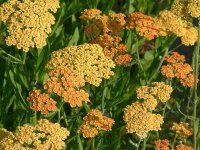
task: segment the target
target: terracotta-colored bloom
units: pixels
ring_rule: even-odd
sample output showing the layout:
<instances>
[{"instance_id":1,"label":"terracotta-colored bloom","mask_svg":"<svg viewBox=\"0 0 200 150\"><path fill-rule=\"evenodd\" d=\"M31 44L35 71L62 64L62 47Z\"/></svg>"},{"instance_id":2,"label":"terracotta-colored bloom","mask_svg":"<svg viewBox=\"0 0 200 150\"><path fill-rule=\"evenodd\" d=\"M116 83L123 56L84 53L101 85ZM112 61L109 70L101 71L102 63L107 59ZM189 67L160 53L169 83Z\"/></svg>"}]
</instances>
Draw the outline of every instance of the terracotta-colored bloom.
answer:
<instances>
[{"instance_id":1,"label":"terracotta-colored bloom","mask_svg":"<svg viewBox=\"0 0 200 150\"><path fill-rule=\"evenodd\" d=\"M112 127L115 122L113 119L107 117L102 115L102 113L98 110L94 109L92 110L83 118L84 122L81 126L79 130L79 134L80 133L84 136L82 137L88 138L92 138L96 135L97 135L99 131L103 130L104 131L110 131Z\"/></svg>"},{"instance_id":2,"label":"terracotta-colored bloom","mask_svg":"<svg viewBox=\"0 0 200 150\"><path fill-rule=\"evenodd\" d=\"M178 53L178 52L174 52L170 55L168 55L165 57L165 61L169 63L184 63L185 61L185 56Z\"/></svg>"},{"instance_id":3,"label":"terracotta-colored bloom","mask_svg":"<svg viewBox=\"0 0 200 150\"><path fill-rule=\"evenodd\" d=\"M169 145L170 144L169 140L166 139L162 140L158 139L160 140L157 140L154 142L156 146L156 150L170 150Z\"/></svg>"},{"instance_id":4,"label":"terracotta-colored bloom","mask_svg":"<svg viewBox=\"0 0 200 150\"><path fill-rule=\"evenodd\" d=\"M184 145L182 144L180 144L176 146L176 149L179 150L194 150L193 147Z\"/></svg>"},{"instance_id":5,"label":"terracotta-colored bloom","mask_svg":"<svg viewBox=\"0 0 200 150\"><path fill-rule=\"evenodd\" d=\"M150 16L144 15L143 13L137 12L133 12L133 14L132 12L128 18L127 23L127 29L129 29L136 28L136 32L137 31L139 35L146 37L148 40L152 40L153 39L157 36L159 35L159 27L158 27L154 18Z\"/></svg>"},{"instance_id":6,"label":"terracotta-colored bloom","mask_svg":"<svg viewBox=\"0 0 200 150\"><path fill-rule=\"evenodd\" d=\"M65 145L64 139L65 140L69 135L69 131L65 128L61 127L60 124L56 123L50 123L47 119L43 119L38 121L38 122L35 126L25 125L18 127L17 130L12 136L8 136L4 138L0 142L0 149L3 150L30 150L38 150L42 149L43 150L47 150L51 149L58 150L62 149Z\"/></svg>"},{"instance_id":7,"label":"terracotta-colored bloom","mask_svg":"<svg viewBox=\"0 0 200 150\"><path fill-rule=\"evenodd\" d=\"M85 92L85 91L81 89L85 84L85 80L79 75L69 69L64 67L63 68L59 67L61 68L54 69L49 72L49 74L50 78L44 84L44 89L48 90L48 92L57 94L59 96L63 97L65 102L67 102L69 103L71 107L77 107L75 106L81 107L83 102L89 102L89 94Z\"/></svg>"},{"instance_id":8,"label":"terracotta-colored bloom","mask_svg":"<svg viewBox=\"0 0 200 150\"><path fill-rule=\"evenodd\" d=\"M132 59L131 55L130 54L126 54L122 55L123 54L119 55L115 58L115 62L120 65L126 65L130 64L130 63Z\"/></svg>"},{"instance_id":9,"label":"terracotta-colored bloom","mask_svg":"<svg viewBox=\"0 0 200 150\"><path fill-rule=\"evenodd\" d=\"M184 137L188 137L192 135L193 133L193 132L192 128L189 128L189 124L188 123L180 122L179 124L174 122L172 127L170 128L175 131L177 132L175 133L179 136Z\"/></svg>"},{"instance_id":10,"label":"terracotta-colored bloom","mask_svg":"<svg viewBox=\"0 0 200 150\"><path fill-rule=\"evenodd\" d=\"M90 20L99 15L100 13L101 15L101 11L97 9L85 9L81 14L80 19L85 20L85 21Z\"/></svg>"},{"instance_id":11,"label":"terracotta-colored bloom","mask_svg":"<svg viewBox=\"0 0 200 150\"><path fill-rule=\"evenodd\" d=\"M28 97L27 100L28 101L31 103L31 109L36 110L34 111L39 111L43 114L45 114L45 115L49 113L49 111L55 111L57 110L56 101L53 100L49 95L45 93L41 93L41 91L39 90L35 90L30 92Z\"/></svg>"},{"instance_id":12,"label":"terracotta-colored bloom","mask_svg":"<svg viewBox=\"0 0 200 150\"><path fill-rule=\"evenodd\" d=\"M168 78L175 78L179 79L181 84L184 86L188 87L192 87L194 84L195 78L194 80L194 75L192 73L193 70L191 66L187 63L185 63L185 57L184 55L180 55L178 52L174 52L170 55L167 55L165 59L168 63L167 65L163 65L161 69L161 71L162 75L167 77Z\"/></svg>"},{"instance_id":13,"label":"terracotta-colored bloom","mask_svg":"<svg viewBox=\"0 0 200 150\"><path fill-rule=\"evenodd\" d=\"M95 37L99 35L101 31L95 24L90 24L86 26L85 25L85 30L84 31L87 37L92 38L90 37Z\"/></svg>"}]
</instances>

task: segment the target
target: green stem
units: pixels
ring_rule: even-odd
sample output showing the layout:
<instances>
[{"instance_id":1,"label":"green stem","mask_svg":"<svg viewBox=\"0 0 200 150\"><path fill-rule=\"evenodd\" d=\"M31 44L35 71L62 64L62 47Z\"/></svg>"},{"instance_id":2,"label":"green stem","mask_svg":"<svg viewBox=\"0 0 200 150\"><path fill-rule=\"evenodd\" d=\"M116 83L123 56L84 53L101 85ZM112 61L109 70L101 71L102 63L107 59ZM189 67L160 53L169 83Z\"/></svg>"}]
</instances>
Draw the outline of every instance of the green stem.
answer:
<instances>
[{"instance_id":1,"label":"green stem","mask_svg":"<svg viewBox=\"0 0 200 150\"><path fill-rule=\"evenodd\" d=\"M165 57L168 53L169 49L167 48L166 47L165 52L157 68L154 72L153 74L149 79L147 83L147 84L151 83L151 82L157 74L158 74L161 67L165 58Z\"/></svg>"},{"instance_id":2,"label":"green stem","mask_svg":"<svg viewBox=\"0 0 200 150\"><path fill-rule=\"evenodd\" d=\"M175 141L176 143L177 134L175 134L172 145L172 149L174 149Z\"/></svg>"},{"instance_id":3,"label":"green stem","mask_svg":"<svg viewBox=\"0 0 200 150\"><path fill-rule=\"evenodd\" d=\"M197 103L198 99L197 90L198 77L199 65L199 56L200 40L200 26L198 30L198 34L199 36L198 41L193 54L193 67L195 80L194 87L194 98L193 113L193 129L194 133L193 136L193 144L194 150L196 150L197 146L196 148L197 144L197 137L196 139L198 128L196 123L197 119L196 121L197 109Z\"/></svg>"},{"instance_id":4,"label":"green stem","mask_svg":"<svg viewBox=\"0 0 200 150\"><path fill-rule=\"evenodd\" d=\"M147 78L146 73L140 60L139 53L138 42L138 38L136 42L137 44L136 48L137 58L138 64L143 73L144 79L145 77L145 81L147 84Z\"/></svg>"},{"instance_id":5,"label":"green stem","mask_svg":"<svg viewBox=\"0 0 200 150\"><path fill-rule=\"evenodd\" d=\"M139 150L140 145L141 141L141 139L138 141L137 148L136 150Z\"/></svg>"},{"instance_id":6,"label":"green stem","mask_svg":"<svg viewBox=\"0 0 200 150\"><path fill-rule=\"evenodd\" d=\"M145 150L146 149L146 145L147 139L146 137L143 142L143 146L142 150Z\"/></svg>"}]
</instances>

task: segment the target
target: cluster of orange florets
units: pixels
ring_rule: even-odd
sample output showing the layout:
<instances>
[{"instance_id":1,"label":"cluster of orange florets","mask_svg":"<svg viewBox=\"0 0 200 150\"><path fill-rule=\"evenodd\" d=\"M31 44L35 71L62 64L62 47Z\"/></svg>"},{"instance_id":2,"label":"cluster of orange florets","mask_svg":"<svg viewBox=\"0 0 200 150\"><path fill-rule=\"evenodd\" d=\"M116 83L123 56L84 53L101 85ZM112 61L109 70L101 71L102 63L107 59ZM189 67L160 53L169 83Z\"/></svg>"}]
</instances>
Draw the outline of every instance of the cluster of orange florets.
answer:
<instances>
[{"instance_id":1,"label":"cluster of orange florets","mask_svg":"<svg viewBox=\"0 0 200 150\"><path fill-rule=\"evenodd\" d=\"M95 109L92 110L83 118L84 122L81 126L79 132L80 133L84 136L82 137L88 138L92 138L98 134L100 130L101 131L110 131L112 127L115 122L113 119L107 117L102 115L102 114L99 110Z\"/></svg>"},{"instance_id":2,"label":"cluster of orange florets","mask_svg":"<svg viewBox=\"0 0 200 150\"><path fill-rule=\"evenodd\" d=\"M179 79L182 85L188 87L192 87L194 84L194 77L192 73L192 67L187 63L185 63L185 59L184 55L180 55L178 52L174 52L170 55L167 55L165 59L165 61L169 64L162 66L161 71L162 75L165 76L170 79L175 78Z\"/></svg>"},{"instance_id":3,"label":"cluster of orange florets","mask_svg":"<svg viewBox=\"0 0 200 150\"><path fill-rule=\"evenodd\" d=\"M86 25L85 28L85 33L91 43L98 44L103 47L105 56L106 56L111 59L114 59L117 64L122 65L129 65L132 59L125 44L121 44L122 40L121 36L122 32L125 28L126 23L125 19L125 15L121 13L111 13L107 15L101 15L101 11L97 9L85 9L80 18L85 21L88 20L90 21L90 24Z\"/></svg>"}]
</instances>

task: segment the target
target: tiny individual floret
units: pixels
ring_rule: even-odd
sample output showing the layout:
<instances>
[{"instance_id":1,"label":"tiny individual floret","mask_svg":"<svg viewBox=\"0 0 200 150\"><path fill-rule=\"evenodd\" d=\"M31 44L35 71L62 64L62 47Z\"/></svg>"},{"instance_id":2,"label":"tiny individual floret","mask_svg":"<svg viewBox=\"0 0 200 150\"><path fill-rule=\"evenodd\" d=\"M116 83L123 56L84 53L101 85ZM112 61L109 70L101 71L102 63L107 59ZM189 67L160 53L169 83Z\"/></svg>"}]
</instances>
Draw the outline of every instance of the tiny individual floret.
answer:
<instances>
[{"instance_id":1,"label":"tiny individual floret","mask_svg":"<svg viewBox=\"0 0 200 150\"><path fill-rule=\"evenodd\" d=\"M179 124L174 122L172 128L171 126L171 130L173 130L177 132L175 133L179 136L184 137L188 137L192 135L193 133L193 132L192 128L189 128L189 124L188 123L180 122Z\"/></svg>"},{"instance_id":2,"label":"tiny individual floret","mask_svg":"<svg viewBox=\"0 0 200 150\"><path fill-rule=\"evenodd\" d=\"M169 145L170 144L169 140L165 139L161 140L159 139L155 141L154 142L156 146L156 150L170 150Z\"/></svg>"},{"instance_id":3,"label":"tiny individual floret","mask_svg":"<svg viewBox=\"0 0 200 150\"><path fill-rule=\"evenodd\" d=\"M100 131L111 131L111 129L113 125L115 122L114 120L105 116L103 116L103 115L99 110L95 109L91 110L83 119L84 121L79 130L79 134L80 133L84 136L82 137L88 138L92 138L97 135Z\"/></svg>"},{"instance_id":4,"label":"tiny individual floret","mask_svg":"<svg viewBox=\"0 0 200 150\"><path fill-rule=\"evenodd\" d=\"M55 111L57 110L56 101L53 100L48 94L44 93L43 93L39 90L35 90L30 92L29 93L29 97L28 95L27 102L28 100L31 104L31 109L35 111L39 111L43 114L47 115L50 111Z\"/></svg>"}]
</instances>

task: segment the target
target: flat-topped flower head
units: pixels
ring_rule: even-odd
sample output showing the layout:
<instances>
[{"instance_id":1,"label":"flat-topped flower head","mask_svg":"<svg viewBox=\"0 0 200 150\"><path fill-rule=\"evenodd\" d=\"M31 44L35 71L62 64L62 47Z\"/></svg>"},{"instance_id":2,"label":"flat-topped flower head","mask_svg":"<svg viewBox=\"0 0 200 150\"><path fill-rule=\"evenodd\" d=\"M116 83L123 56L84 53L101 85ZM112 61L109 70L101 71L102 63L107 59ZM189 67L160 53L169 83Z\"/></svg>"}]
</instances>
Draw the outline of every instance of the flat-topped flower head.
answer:
<instances>
[{"instance_id":1,"label":"flat-topped flower head","mask_svg":"<svg viewBox=\"0 0 200 150\"><path fill-rule=\"evenodd\" d=\"M111 131L111 129L113 125L115 122L114 120L105 116L103 116L103 115L100 111L96 109L92 109L83 119L84 121L79 130L79 134L80 133L84 136L82 137L88 138L92 138L98 134L100 130L101 131Z\"/></svg>"},{"instance_id":2,"label":"flat-topped flower head","mask_svg":"<svg viewBox=\"0 0 200 150\"><path fill-rule=\"evenodd\" d=\"M146 137L145 135L150 131L156 131L161 130L161 129L160 125L164 123L163 118L160 114L153 114L149 112L148 111L147 105L144 104L144 103L134 102L136 103L132 103L129 107L129 104L124 110L124 117L123 115L124 120L126 123L126 129L128 133L137 133L135 134L139 136L138 137L142 139Z\"/></svg>"},{"instance_id":3,"label":"flat-topped flower head","mask_svg":"<svg viewBox=\"0 0 200 150\"><path fill-rule=\"evenodd\" d=\"M174 122L172 128L171 126L171 130L173 130L177 132L175 133L179 136L184 137L188 137L192 135L193 133L193 132L192 128L189 128L189 124L188 123L180 122L179 124Z\"/></svg>"},{"instance_id":4,"label":"flat-topped flower head","mask_svg":"<svg viewBox=\"0 0 200 150\"><path fill-rule=\"evenodd\" d=\"M176 149L179 150L194 150L193 147L184 145L185 144L180 144L176 146Z\"/></svg>"},{"instance_id":5,"label":"flat-topped flower head","mask_svg":"<svg viewBox=\"0 0 200 150\"><path fill-rule=\"evenodd\" d=\"M49 74L50 78L44 83L44 89L45 89L50 93L54 93L63 98L65 102L69 103L71 107L77 107L75 106L81 107L84 101L85 103L89 102L89 94L82 89L81 88L85 85L85 81L82 76L81 76L77 74L73 71L66 67L59 67L50 71Z\"/></svg>"},{"instance_id":6,"label":"flat-topped flower head","mask_svg":"<svg viewBox=\"0 0 200 150\"><path fill-rule=\"evenodd\" d=\"M52 53L51 58L47 66L48 69L55 69L59 67L66 67L72 70L77 74L82 77L87 82L96 86L99 86L103 78L108 79L110 78L110 76L114 75L114 72L110 70L115 67L115 65L113 61L109 59L104 55L102 47L96 44L84 44L82 45L76 46L72 46L61 49Z\"/></svg>"},{"instance_id":7,"label":"flat-topped flower head","mask_svg":"<svg viewBox=\"0 0 200 150\"><path fill-rule=\"evenodd\" d=\"M6 38L6 44L9 46L13 45L17 46L18 49L22 49L23 51L28 52L30 48L41 48L45 46L46 44L46 39L51 31L51 26L55 23L55 19L52 13L55 13L59 7L59 0L33 0L35 1L29 0L20 1L16 0L8 0L7 2L3 3L0 7L0 21L2 21L6 24L9 35Z\"/></svg>"},{"instance_id":8,"label":"flat-topped flower head","mask_svg":"<svg viewBox=\"0 0 200 150\"><path fill-rule=\"evenodd\" d=\"M19 126L13 136L9 136L5 137L1 142L0 140L0 150L2 147L6 150L12 150L10 149L20 150L41 150L39 149L46 150L53 149L58 150L62 149L65 145L64 139L65 140L69 135L69 131L65 128L61 127L60 124L56 123L52 123L45 119L43 119L38 121L38 122L35 126L27 125Z\"/></svg>"},{"instance_id":9,"label":"flat-topped flower head","mask_svg":"<svg viewBox=\"0 0 200 150\"><path fill-rule=\"evenodd\" d=\"M57 110L56 101L53 100L48 94L44 93L43 93L39 90L35 90L30 92L29 93L29 97L28 95L27 101L31 103L31 109L36 111L40 111L41 113L46 115L50 112L52 111L56 111Z\"/></svg>"},{"instance_id":10,"label":"flat-topped flower head","mask_svg":"<svg viewBox=\"0 0 200 150\"><path fill-rule=\"evenodd\" d=\"M80 19L85 20L85 21L90 20L101 14L101 11L97 9L85 9L81 14Z\"/></svg>"},{"instance_id":11,"label":"flat-topped flower head","mask_svg":"<svg viewBox=\"0 0 200 150\"><path fill-rule=\"evenodd\" d=\"M155 141L154 142L156 146L156 150L170 150L169 145L170 144L169 140L165 139L161 140L159 139Z\"/></svg>"},{"instance_id":12,"label":"flat-topped flower head","mask_svg":"<svg viewBox=\"0 0 200 150\"><path fill-rule=\"evenodd\" d=\"M156 21L153 17L142 14L144 13L137 12L133 12L133 14L132 12L128 18L126 28L127 26L127 30L128 29L136 28L136 32L137 31L139 35L143 36L149 40L151 40L155 38L157 35L158 37L160 30L159 32L159 27L156 23Z\"/></svg>"}]
</instances>

